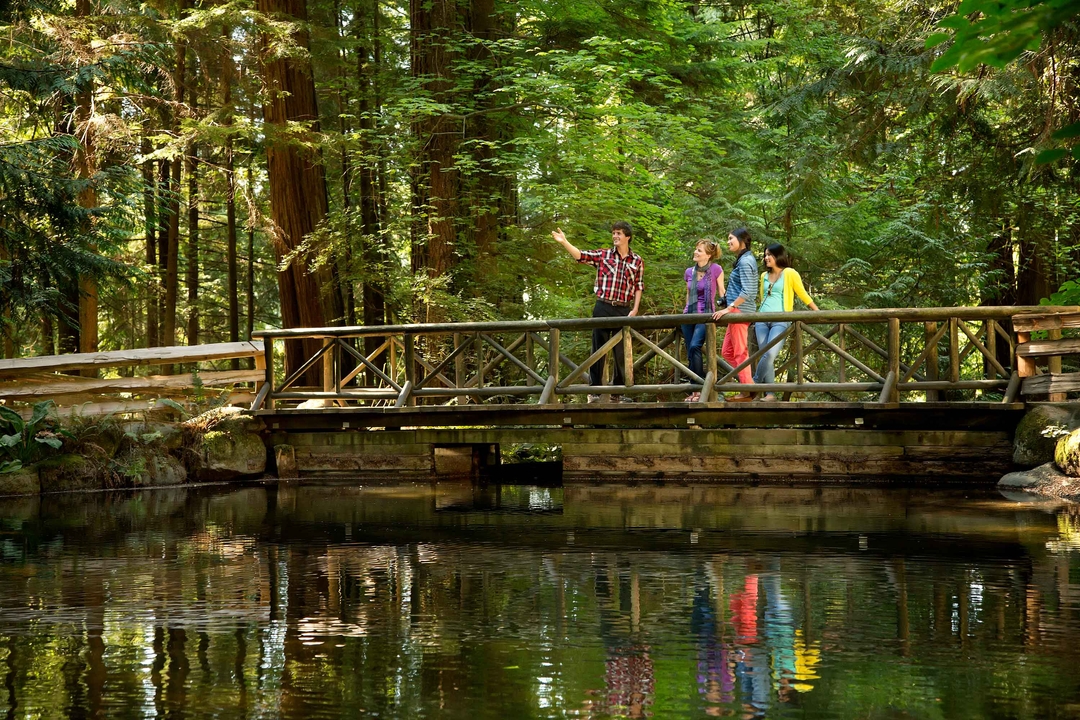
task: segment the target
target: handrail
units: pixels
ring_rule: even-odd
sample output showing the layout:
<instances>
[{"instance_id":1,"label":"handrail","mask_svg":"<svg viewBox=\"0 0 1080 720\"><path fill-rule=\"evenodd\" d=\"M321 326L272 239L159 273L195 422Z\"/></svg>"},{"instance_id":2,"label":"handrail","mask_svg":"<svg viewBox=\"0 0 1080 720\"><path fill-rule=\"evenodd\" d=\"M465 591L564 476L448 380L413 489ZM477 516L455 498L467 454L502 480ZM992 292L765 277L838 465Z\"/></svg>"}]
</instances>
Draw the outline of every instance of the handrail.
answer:
<instances>
[{"instance_id":1,"label":"handrail","mask_svg":"<svg viewBox=\"0 0 1080 720\"><path fill-rule=\"evenodd\" d=\"M381 336L391 334L443 335L456 333L545 331L555 329L566 331L630 327L636 329L670 328L674 325L712 322L710 314L667 314L630 317L557 319L448 323L434 323L255 330L252 338L271 340L283 339ZM892 318L904 321L940 321L956 318L971 320L1000 320L1027 313L1056 314L1080 313L1080 306L976 306L960 307L854 309L769 313L745 313L729 314L714 324L720 325L760 322L778 322L849 323L882 322Z\"/></svg>"},{"instance_id":2,"label":"handrail","mask_svg":"<svg viewBox=\"0 0 1080 720\"><path fill-rule=\"evenodd\" d=\"M251 410L276 409L276 402L313 401L320 406L393 402L395 408L427 402L483 402L491 398L536 399L540 404L558 403L561 397L586 394L663 396L698 391L705 403L724 391L791 393L874 393L879 403L891 405L914 393L932 401L968 399L975 393L1004 391L1004 403L1016 400L1016 371L1023 359L1016 351L1018 333L1009 330L1012 317L1060 315L1060 324L1080 323L1080 306L990 306L984 307L883 308L767 313L731 313L714 322L710 314L676 314L634 317L533 319L501 322L430 323L397 325L263 330L253 334L264 342L265 383L270 389L258 396ZM718 353L716 326L767 321L791 323L786 332L733 368ZM779 368L788 375L768 384L739 385L737 375L786 337L789 357ZM679 349L663 350L679 333L679 325L703 323L708 325L700 375L679 359ZM288 343L306 338L320 338L319 350L285 374L284 382L275 383L275 341ZM624 385L591 385L584 375L589 368L604 366L622 354ZM587 349L579 335L596 329L617 330L595 349ZM386 338L369 357L352 347L357 339L374 336ZM651 340L644 332L666 330L664 339ZM580 333L574 344L559 340L571 332ZM881 336L866 329L866 325L883 325ZM298 386L316 384L319 364L322 368L321 387ZM576 355L572 361L562 353L572 346Z\"/></svg>"},{"instance_id":3,"label":"handrail","mask_svg":"<svg viewBox=\"0 0 1080 720\"><path fill-rule=\"evenodd\" d=\"M263 352L263 342L242 341L233 343L221 343L191 346L173 346L87 353L75 353L0 360L0 376L7 376L38 372L54 372L98 368L175 364L238 358L259 357Z\"/></svg>"}]
</instances>

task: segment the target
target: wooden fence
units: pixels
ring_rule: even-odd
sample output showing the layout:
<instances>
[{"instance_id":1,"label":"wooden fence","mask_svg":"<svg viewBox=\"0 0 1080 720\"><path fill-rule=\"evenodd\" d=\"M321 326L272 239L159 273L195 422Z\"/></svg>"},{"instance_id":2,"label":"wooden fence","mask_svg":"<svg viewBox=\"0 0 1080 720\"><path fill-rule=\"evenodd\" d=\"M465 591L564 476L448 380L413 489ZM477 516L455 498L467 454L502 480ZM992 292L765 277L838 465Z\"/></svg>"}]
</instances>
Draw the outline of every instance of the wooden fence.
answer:
<instances>
[{"instance_id":1,"label":"wooden fence","mask_svg":"<svg viewBox=\"0 0 1080 720\"><path fill-rule=\"evenodd\" d=\"M231 390L227 401L233 404L253 402L256 386L266 377L261 364L264 357L262 342L240 342L188 346L165 347L0 360L0 399L9 406L52 399L64 414L95 415L144 411L161 397L186 402L201 393ZM242 370L204 370L200 367L210 362L235 359L255 358L256 369ZM187 366L178 373L135 376L134 367ZM118 369L127 376L105 378L79 376L65 373L87 372L96 376L104 369Z\"/></svg>"},{"instance_id":2,"label":"wooden fence","mask_svg":"<svg viewBox=\"0 0 1080 720\"><path fill-rule=\"evenodd\" d=\"M715 325L707 315L678 315L276 330L254 333L263 343L265 377L251 410L286 409L305 402L307 407L403 406L503 402L533 402L545 405L593 393L643 400L681 399L687 393L700 392L702 404L722 399L723 393L745 390L807 396L820 400L898 403L901 399L934 402L985 400L1010 403L1019 399L1021 373L1017 373L1017 337L1012 328L1014 318L1035 313L1048 317L1080 314L1080 308L990 307L872 309L729 315ZM733 368L718 354L718 334L731 322L791 322L783 334L767 346L753 349L748 360ZM322 348L282 378L275 377L275 343L317 338ZM766 350L782 340L786 346L776 365L777 382L748 387L738 384L737 373L745 367L753 367ZM681 324L708 323L702 374L691 371L680 352ZM625 385L589 386L588 370L597 363L613 365L616 347L622 348ZM610 339L593 353L590 334L597 329L613 331ZM300 385L314 374L322 378L319 386Z\"/></svg>"}]
</instances>

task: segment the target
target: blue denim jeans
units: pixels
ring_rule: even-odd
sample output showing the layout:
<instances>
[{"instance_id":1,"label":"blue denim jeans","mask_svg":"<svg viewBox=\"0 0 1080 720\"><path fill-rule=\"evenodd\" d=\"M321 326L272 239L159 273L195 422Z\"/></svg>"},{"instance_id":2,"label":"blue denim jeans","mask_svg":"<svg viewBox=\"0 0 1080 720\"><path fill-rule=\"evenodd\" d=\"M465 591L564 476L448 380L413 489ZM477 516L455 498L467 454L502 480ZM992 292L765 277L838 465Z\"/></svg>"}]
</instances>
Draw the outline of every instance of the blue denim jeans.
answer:
<instances>
[{"instance_id":1,"label":"blue denim jeans","mask_svg":"<svg viewBox=\"0 0 1080 720\"><path fill-rule=\"evenodd\" d=\"M687 348L688 366L691 370L704 378L703 366L702 349L705 341L706 333L706 324L686 324L681 326L682 331Z\"/></svg>"},{"instance_id":2,"label":"blue denim jeans","mask_svg":"<svg viewBox=\"0 0 1080 720\"><path fill-rule=\"evenodd\" d=\"M755 383L773 383L775 379L775 362L786 340L785 339L774 346L760 357L753 378ZM782 333L790 326L791 322L756 322L754 325L758 348L763 347Z\"/></svg>"}]
</instances>

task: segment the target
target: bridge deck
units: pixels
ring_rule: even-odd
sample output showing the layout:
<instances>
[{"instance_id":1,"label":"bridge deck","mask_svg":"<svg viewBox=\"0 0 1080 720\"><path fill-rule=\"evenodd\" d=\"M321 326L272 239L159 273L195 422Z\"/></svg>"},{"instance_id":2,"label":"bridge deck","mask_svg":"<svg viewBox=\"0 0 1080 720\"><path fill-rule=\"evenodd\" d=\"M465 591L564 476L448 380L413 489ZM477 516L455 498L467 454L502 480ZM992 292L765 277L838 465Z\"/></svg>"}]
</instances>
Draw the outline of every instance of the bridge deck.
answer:
<instances>
[{"instance_id":1,"label":"bridge deck","mask_svg":"<svg viewBox=\"0 0 1080 720\"><path fill-rule=\"evenodd\" d=\"M778 402L773 403L662 403L574 404L544 406L521 404L452 406L380 407L335 407L255 411L274 430L301 432L336 431L355 429L383 429L461 427L532 427L555 428L581 426L641 428L731 427L742 428L793 427L850 428L1013 431L1026 406L1022 403L949 402L911 403Z\"/></svg>"}]
</instances>

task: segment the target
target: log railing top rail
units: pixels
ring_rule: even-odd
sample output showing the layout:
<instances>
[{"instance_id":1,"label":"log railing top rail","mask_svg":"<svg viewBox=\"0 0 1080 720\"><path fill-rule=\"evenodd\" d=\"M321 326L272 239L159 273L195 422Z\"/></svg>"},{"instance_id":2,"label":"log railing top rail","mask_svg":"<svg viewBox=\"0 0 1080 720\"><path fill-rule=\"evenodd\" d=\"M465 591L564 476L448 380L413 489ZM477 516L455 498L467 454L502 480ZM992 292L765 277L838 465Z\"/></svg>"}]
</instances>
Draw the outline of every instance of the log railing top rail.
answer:
<instances>
[{"instance_id":1,"label":"log railing top rail","mask_svg":"<svg viewBox=\"0 0 1080 720\"><path fill-rule=\"evenodd\" d=\"M11 376L24 374L115 367L176 364L262 356L264 344L260 341L243 341L232 343L221 343L191 346L170 346L90 353L79 353L0 360L0 376Z\"/></svg>"},{"instance_id":2,"label":"log railing top rail","mask_svg":"<svg viewBox=\"0 0 1080 720\"><path fill-rule=\"evenodd\" d=\"M669 328L680 324L712 322L706 314L669 314L608 318L582 318L506 321L412 324L255 330L252 334L253 338L268 340L284 339L383 336L390 334L438 335L443 334L489 332L538 332L552 329L577 330L628 327L639 329ZM771 322L856 323L881 322L893 318L903 321L943 321L953 317L968 320L1001 320L1027 314L1051 315L1080 313L1079 306L977 306L971 307L897 308L798 311L779 313L749 313L729 314L715 324L722 325L737 323Z\"/></svg>"}]
</instances>

